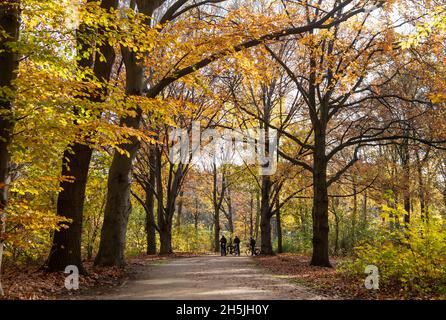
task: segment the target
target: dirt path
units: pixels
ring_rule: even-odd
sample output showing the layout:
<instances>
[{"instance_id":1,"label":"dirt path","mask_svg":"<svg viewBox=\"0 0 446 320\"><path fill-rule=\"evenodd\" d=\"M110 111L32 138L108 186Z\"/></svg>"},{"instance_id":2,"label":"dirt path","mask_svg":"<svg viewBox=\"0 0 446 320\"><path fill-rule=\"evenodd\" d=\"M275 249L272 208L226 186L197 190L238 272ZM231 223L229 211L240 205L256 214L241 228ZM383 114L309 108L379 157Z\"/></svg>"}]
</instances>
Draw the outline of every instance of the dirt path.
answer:
<instances>
[{"instance_id":1,"label":"dirt path","mask_svg":"<svg viewBox=\"0 0 446 320\"><path fill-rule=\"evenodd\" d=\"M147 266L137 269L135 274L121 286L105 293L83 298L92 299L181 299L199 300L204 299L214 300L237 299L245 300L272 299L323 299L325 298L312 293L309 289L289 282L282 278L274 276L256 265L250 257L236 257L203 256L188 258L178 258Z\"/></svg>"}]
</instances>

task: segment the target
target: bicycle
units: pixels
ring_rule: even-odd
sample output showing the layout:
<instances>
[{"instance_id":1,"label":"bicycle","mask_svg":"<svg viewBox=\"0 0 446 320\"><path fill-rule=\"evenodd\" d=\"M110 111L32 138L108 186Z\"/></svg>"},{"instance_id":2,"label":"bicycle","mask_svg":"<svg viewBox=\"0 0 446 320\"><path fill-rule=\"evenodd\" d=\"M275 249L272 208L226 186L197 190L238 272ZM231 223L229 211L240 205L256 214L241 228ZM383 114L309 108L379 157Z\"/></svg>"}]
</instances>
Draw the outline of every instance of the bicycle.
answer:
<instances>
[{"instance_id":1,"label":"bicycle","mask_svg":"<svg viewBox=\"0 0 446 320\"><path fill-rule=\"evenodd\" d=\"M261 252L259 248L256 247L254 251L254 256L256 256L260 255ZM247 256L251 256L252 255L252 251L251 248L248 248L245 253L246 253Z\"/></svg>"},{"instance_id":2,"label":"bicycle","mask_svg":"<svg viewBox=\"0 0 446 320\"><path fill-rule=\"evenodd\" d=\"M233 245L229 245L227 248L227 254L236 256L237 254L236 249L235 251L235 246Z\"/></svg>"}]
</instances>

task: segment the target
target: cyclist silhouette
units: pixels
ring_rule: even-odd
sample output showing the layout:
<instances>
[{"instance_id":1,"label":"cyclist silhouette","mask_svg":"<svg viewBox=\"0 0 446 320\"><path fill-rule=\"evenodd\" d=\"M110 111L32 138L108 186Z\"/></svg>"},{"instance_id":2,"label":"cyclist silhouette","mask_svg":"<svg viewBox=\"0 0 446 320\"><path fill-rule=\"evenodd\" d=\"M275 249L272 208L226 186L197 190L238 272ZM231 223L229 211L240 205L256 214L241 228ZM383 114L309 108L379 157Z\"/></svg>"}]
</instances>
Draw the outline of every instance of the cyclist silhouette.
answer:
<instances>
[{"instance_id":1,"label":"cyclist silhouette","mask_svg":"<svg viewBox=\"0 0 446 320\"><path fill-rule=\"evenodd\" d=\"M251 255L253 256L255 254L255 250L256 242L254 238L252 237L251 236L250 241Z\"/></svg>"},{"instance_id":2,"label":"cyclist silhouette","mask_svg":"<svg viewBox=\"0 0 446 320\"><path fill-rule=\"evenodd\" d=\"M235 235L234 241L234 245L235 249L234 247L235 253L236 255L240 256L240 240L237 235L236 237Z\"/></svg>"},{"instance_id":3,"label":"cyclist silhouette","mask_svg":"<svg viewBox=\"0 0 446 320\"><path fill-rule=\"evenodd\" d=\"M220 240L221 254L221 256L226 256L226 248L227 240L224 236L223 234Z\"/></svg>"}]
</instances>

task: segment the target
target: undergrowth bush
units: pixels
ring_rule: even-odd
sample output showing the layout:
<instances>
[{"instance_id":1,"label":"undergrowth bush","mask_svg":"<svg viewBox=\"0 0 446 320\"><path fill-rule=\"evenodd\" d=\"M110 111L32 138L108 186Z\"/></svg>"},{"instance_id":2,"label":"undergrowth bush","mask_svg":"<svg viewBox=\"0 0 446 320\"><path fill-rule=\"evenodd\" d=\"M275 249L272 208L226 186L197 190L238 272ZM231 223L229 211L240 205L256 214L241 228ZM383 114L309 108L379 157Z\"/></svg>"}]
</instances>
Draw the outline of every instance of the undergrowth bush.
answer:
<instances>
[{"instance_id":1,"label":"undergrowth bush","mask_svg":"<svg viewBox=\"0 0 446 320\"><path fill-rule=\"evenodd\" d=\"M399 287L402 291L420 294L446 294L446 234L444 224L440 218L432 217L427 222L419 218L411 218L410 224L405 225L401 222L405 212L402 208L393 209L388 207L383 207L383 224L373 241L364 242L354 248L353 257L342 264L340 268L344 272L358 276L363 277L366 265L376 265L379 270L380 287L391 286Z\"/></svg>"}]
</instances>

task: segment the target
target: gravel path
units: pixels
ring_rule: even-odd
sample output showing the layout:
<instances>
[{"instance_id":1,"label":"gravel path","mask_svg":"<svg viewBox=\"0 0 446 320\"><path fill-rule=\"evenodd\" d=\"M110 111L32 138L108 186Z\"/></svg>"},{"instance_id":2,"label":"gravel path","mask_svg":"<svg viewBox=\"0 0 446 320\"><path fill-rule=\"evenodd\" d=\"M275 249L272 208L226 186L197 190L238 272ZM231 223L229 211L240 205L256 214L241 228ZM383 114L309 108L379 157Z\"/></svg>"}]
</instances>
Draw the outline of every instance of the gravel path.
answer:
<instances>
[{"instance_id":1,"label":"gravel path","mask_svg":"<svg viewBox=\"0 0 446 320\"><path fill-rule=\"evenodd\" d=\"M119 287L107 291L107 292L89 297L83 297L83 299L141 299L158 300L162 299L215 300L235 299L239 300L308 299L325 299L313 293L309 289L290 282L285 279L272 275L262 268L256 265L250 257L239 257L201 256L188 258L177 258L135 269L134 275Z\"/></svg>"}]
</instances>

